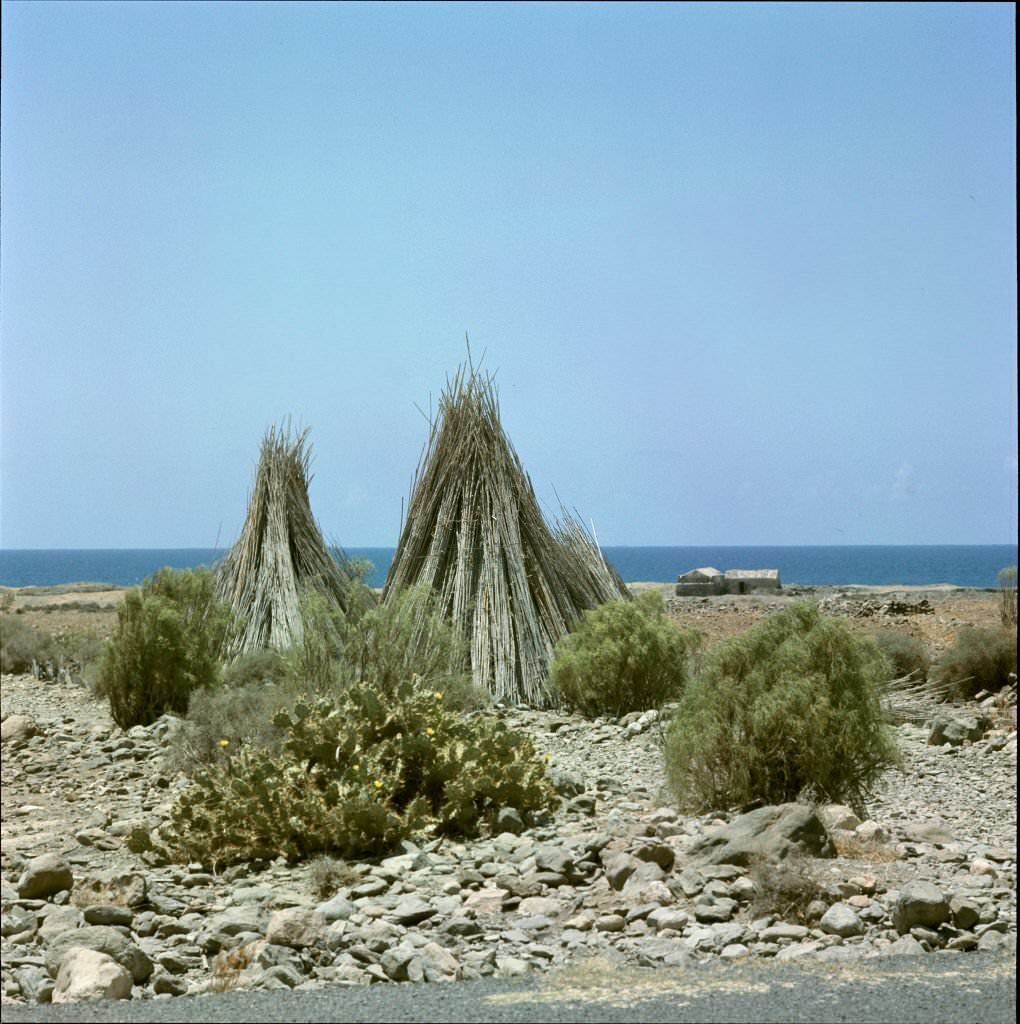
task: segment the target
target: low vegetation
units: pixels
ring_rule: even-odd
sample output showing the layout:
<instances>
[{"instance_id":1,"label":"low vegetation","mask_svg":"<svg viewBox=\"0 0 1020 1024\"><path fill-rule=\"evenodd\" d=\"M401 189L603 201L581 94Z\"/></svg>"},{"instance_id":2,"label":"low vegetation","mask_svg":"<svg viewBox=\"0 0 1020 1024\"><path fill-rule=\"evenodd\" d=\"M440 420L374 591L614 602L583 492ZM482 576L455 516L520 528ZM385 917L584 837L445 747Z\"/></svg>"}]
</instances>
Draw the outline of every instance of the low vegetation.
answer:
<instances>
[{"instance_id":1,"label":"low vegetation","mask_svg":"<svg viewBox=\"0 0 1020 1024\"><path fill-rule=\"evenodd\" d=\"M897 750L881 706L881 686L889 666L873 641L856 637L843 622L821 616L816 606L804 601L711 651L699 676L687 686L667 733L664 751L667 782L678 804L685 809L706 810L750 805L757 802L776 804L806 796L858 805L883 769L898 760Z\"/></svg>"},{"instance_id":2,"label":"low vegetation","mask_svg":"<svg viewBox=\"0 0 1020 1024\"><path fill-rule=\"evenodd\" d=\"M274 756L253 744L216 765L200 768L173 808L169 838L179 857L218 867L238 861L284 857L293 862L318 854L347 858L383 854L401 839L426 835L474 835L506 805L526 816L549 808L556 798L530 742L487 715L466 716L445 708L443 692L430 690L413 677L389 692L364 681L348 686L336 698L324 697L278 713L274 723L284 736L282 751Z\"/></svg>"},{"instance_id":3,"label":"low vegetation","mask_svg":"<svg viewBox=\"0 0 1020 1024\"><path fill-rule=\"evenodd\" d=\"M1016 632L1005 628L993 629L972 627L961 630L954 645L943 654L932 669L932 679L955 699L967 699L982 691L994 692L1009 684L1011 674L1015 674L1017 662Z\"/></svg>"},{"instance_id":4,"label":"low vegetation","mask_svg":"<svg viewBox=\"0 0 1020 1024\"><path fill-rule=\"evenodd\" d=\"M31 625L16 614L6 613L0 616L0 669L5 673L22 673L32 671L34 666L41 666L53 660L57 654L57 648L53 638L49 633Z\"/></svg>"},{"instance_id":5,"label":"low vegetation","mask_svg":"<svg viewBox=\"0 0 1020 1024\"><path fill-rule=\"evenodd\" d=\"M884 631L876 635L875 640L879 649L888 659L892 676L899 678L910 676L917 681L926 680L930 665L930 657L927 646L921 641L904 633L893 631Z\"/></svg>"},{"instance_id":6,"label":"low vegetation","mask_svg":"<svg viewBox=\"0 0 1020 1024\"><path fill-rule=\"evenodd\" d=\"M764 858L753 858L749 866L749 876L756 887L751 903L751 912L754 917L771 916L783 921L806 925L813 924L828 904L820 902L826 898L825 890L815 874L811 859L803 854L793 853L778 863Z\"/></svg>"},{"instance_id":7,"label":"low vegetation","mask_svg":"<svg viewBox=\"0 0 1020 1024\"><path fill-rule=\"evenodd\" d=\"M699 639L693 631L681 629L667 618L661 593L648 591L639 600L613 601L585 613L576 628L556 644L550 679L550 690L565 704L588 716L606 715L616 717L630 712L658 708L681 694L688 676L689 659L699 648Z\"/></svg>"},{"instance_id":8,"label":"low vegetation","mask_svg":"<svg viewBox=\"0 0 1020 1024\"><path fill-rule=\"evenodd\" d=\"M118 610L117 627L101 658L95 692L109 699L112 718L122 728L149 724L166 712L184 714L193 691L216 685L221 679L220 651L231 622L229 611L216 597L212 572L205 569L177 571L165 568L143 582L142 586L128 591Z\"/></svg>"}]
</instances>

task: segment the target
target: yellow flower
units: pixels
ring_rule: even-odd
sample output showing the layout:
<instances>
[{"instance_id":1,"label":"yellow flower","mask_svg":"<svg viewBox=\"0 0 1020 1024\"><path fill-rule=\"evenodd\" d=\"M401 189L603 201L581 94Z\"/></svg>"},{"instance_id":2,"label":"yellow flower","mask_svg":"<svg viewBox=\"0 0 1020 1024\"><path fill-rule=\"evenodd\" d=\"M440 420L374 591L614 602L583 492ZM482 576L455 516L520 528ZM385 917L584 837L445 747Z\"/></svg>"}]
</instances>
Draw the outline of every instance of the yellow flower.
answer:
<instances>
[{"instance_id":1,"label":"yellow flower","mask_svg":"<svg viewBox=\"0 0 1020 1024\"><path fill-rule=\"evenodd\" d=\"M435 735L435 730L430 727L426 729L426 731L427 735L431 737Z\"/></svg>"},{"instance_id":2,"label":"yellow flower","mask_svg":"<svg viewBox=\"0 0 1020 1024\"><path fill-rule=\"evenodd\" d=\"M438 691L437 690L434 694L435 699L440 700L442 700L444 696L442 692Z\"/></svg>"},{"instance_id":3,"label":"yellow flower","mask_svg":"<svg viewBox=\"0 0 1020 1024\"><path fill-rule=\"evenodd\" d=\"M224 748L228 746L230 741L227 739L221 739L219 742L219 747Z\"/></svg>"},{"instance_id":4,"label":"yellow flower","mask_svg":"<svg viewBox=\"0 0 1020 1024\"><path fill-rule=\"evenodd\" d=\"M375 779L374 785L376 789L381 789L383 785L382 781L377 779L376 781Z\"/></svg>"},{"instance_id":5,"label":"yellow flower","mask_svg":"<svg viewBox=\"0 0 1020 1024\"><path fill-rule=\"evenodd\" d=\"M353 770L356 771L360 770L360 764L356 764L353 766Z\"/></svg>"}]
</instances>

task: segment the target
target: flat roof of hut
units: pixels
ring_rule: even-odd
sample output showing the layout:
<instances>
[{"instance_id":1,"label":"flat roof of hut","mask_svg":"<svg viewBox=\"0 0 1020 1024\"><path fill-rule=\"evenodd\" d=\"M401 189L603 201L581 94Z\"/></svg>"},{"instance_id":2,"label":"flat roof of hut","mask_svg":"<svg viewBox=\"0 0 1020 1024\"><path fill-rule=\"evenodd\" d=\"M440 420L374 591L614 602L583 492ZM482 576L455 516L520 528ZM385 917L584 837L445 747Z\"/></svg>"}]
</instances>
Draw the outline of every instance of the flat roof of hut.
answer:
<instances>
[{"instance_id":1,"label":"flat roof of hut","mask_svg":"<svg viewBox=\"0 0 1020 1024\"><path fill-rule=\"evenodd\" d=\"M723 575L720 571L712 567L700 567L692 570L678 577L677 581L682 583L687 582L693 583L710 582L717 579Z\"/></svg>"}]
</instances>

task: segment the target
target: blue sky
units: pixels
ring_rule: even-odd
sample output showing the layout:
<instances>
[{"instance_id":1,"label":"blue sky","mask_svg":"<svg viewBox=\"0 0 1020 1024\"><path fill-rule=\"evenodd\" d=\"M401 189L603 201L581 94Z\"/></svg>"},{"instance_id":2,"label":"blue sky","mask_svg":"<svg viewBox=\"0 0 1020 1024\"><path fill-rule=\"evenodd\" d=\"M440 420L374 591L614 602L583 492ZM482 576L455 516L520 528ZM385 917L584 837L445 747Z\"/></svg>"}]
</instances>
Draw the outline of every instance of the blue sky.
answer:
<instances>
[{"instance_id":1,"label":"blue sky","mask_svg":"<svg viewBox=\"0 0 1020 1024\"><path fill-rule=\"evenodd\" d=\"M606 544L1007 543L1015 538L1017 509L1014 14L1013 4L384 5L4 2L3 9L0 540L3 547L208 547L237 537L264 428L288 415L310 429L315 453L311 504L327 535L350 547L396 544L401 509L428 429L422 415L465 355L464 333L499 383L504 425L545 504L576 506Z\"/></svg>"}]
</instances>

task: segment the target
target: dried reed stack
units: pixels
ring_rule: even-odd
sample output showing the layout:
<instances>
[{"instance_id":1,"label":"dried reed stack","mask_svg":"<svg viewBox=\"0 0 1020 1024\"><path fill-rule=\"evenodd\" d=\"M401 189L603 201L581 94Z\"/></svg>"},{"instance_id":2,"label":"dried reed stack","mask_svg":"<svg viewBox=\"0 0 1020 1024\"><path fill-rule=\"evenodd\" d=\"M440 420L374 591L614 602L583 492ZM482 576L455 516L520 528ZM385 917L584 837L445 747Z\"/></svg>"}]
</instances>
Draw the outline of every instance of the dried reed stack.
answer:
<instances>
[{"instance_id":1,"label":"dried reed stack","mask_svg":"<svg viewBox=\"0 0 1020 1024\"><path fill-rule=\"evenodd\" d=\"M306 445L308 429L292 437L288 425L280 429L273 425L263 439L256 477L242 534L217 568L217 585L220 596L231 605L239 624L226 653L231 656L265 648L284 649L302 638L300 602L304 589L314 585L345 608L349 593L351 576L341 552L331 553L312 514L308 494L311 448Z\"/></svg>"},{"instance_id":2,"label":"dried reed stack","mask_svg":"<svg viewBox=\"0 0 1020 1024\"><path fill-rule=\"evenodd\" d=\"M531 483L502 428L493 379L474 369L469 360L446 387L415 475L402 532L387 579L383 599L408 586L427 585L438 598L440 607L469 642L473 680L498 700L541 707L548 702L546 680L553 646L585 609L629 594L576 517L567 516L554 533L543 518Z\"/></svg>"}]
</instances>

